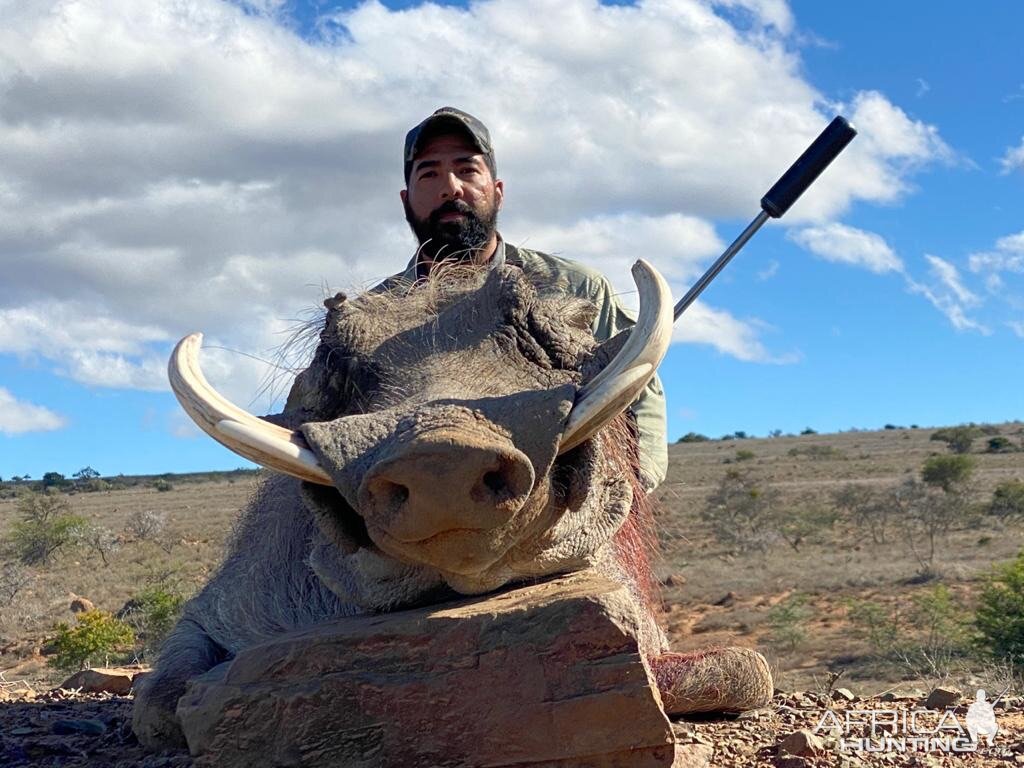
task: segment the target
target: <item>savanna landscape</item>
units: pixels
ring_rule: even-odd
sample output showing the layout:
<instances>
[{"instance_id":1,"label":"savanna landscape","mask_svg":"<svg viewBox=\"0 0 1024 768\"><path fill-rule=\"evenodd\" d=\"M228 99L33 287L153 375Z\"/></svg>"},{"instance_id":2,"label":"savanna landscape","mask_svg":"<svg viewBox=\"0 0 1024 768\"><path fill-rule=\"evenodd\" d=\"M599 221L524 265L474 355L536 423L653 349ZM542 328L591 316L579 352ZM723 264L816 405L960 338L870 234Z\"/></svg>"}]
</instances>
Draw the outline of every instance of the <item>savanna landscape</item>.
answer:
<instances>
[{"instance_id":1,"label":"savanna landscape","mask_svg":"<svg viewBox=\"0 0 1024 768\"><path fill-rule=\"evenodd\" d=\"M1024 424L1016 423L937 428L886 425L885 429L751 438L740 432L720 439L691 434L670 447L669 479L657 490L658 574L666 629L678 651L725 644L757 647L774 668L777 692L772 708L735 718L690 719L676 724L677 736L714 765L946 764L1009 765L1024 763L1021 669L1024 647L1024 561L1015 559L1024 547ZM53 690L78 668L148 664L185 598L198 589L216 567L235 520L260 479L253 471L150 477L104 477L87 466L74 477L5 478L0 490L0 527L4 548L0 581L0 712L4 712L0 764L9 765L189 765L187 754L144 755L124 722L131 698ZM1002 730L997 744L976 754L839 756L830 741L779 748L780 741L813 727L823 710L876 706L885 701L917 706L938 689L962 715L978 687L1001 697L996 710Z\"/></svg>"}]
</instances>

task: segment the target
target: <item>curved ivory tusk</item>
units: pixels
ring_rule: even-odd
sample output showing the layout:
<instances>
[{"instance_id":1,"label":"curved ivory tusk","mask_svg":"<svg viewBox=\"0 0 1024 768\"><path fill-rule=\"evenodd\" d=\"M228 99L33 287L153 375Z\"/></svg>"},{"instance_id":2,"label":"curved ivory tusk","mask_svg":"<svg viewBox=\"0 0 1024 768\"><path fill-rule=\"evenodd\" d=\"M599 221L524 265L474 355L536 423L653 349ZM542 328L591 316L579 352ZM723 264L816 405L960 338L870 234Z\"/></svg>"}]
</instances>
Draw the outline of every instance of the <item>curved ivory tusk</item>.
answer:
<instances>
[{"instance_id":1,"label":"curved ivory tusk","mask_svg":"<svg viewBox=\"0 0 1024 768\"><path fill-rule=\"evenodd\" d=\"M583 387L569 415L558 453L572 449L592 436L613 419L638 397L654 375L670 343L673 323L673 309L671 292L664 278L649 264L642 259L633 264L632 273L638 289L640 301L639 317L623 347L612 361L596 376Z\"/></svg>"},{"instance_id":2,"label":"curved ivory tusk","mask_svg":"<svg viewBox=\"0 0 1024 768\"><path fill-rule=\"evenodd\" d=\"M220 395L207 381L200 368L198 358L203 334L195 333L182 339L175 348L169 361L168 372L171 387L183 408L202 430L232 451L264 467L321 485L332 485L330 477L321 466L301 434L264 421L239 408Z\"/></svg>"}]
</instances>

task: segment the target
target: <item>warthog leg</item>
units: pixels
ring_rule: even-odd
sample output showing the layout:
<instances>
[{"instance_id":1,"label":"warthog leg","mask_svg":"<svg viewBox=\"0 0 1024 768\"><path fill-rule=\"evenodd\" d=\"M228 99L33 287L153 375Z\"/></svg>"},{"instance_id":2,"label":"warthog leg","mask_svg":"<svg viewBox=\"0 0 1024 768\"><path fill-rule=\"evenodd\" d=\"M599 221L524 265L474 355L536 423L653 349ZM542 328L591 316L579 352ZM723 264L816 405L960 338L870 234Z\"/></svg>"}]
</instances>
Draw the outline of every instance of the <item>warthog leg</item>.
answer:
<instances>
[{"instance_id":1,"label":"warthog leg","mask_svg":"<svg viewBox=\"0 0 1024 768\"><path fill-rule=\"evenodd\" d=\"M716 648L685 654L668 652L651 658L650 664L661 695L665 711L670 715L706 712L737 712L760 708L769 704L773 694L773 680L768 664L762 655L750 649L738 647Z\"/></svg>"},{"instance_id":2,"label":"warthog leg","mask_svg":"<svg viewBox=\"0 0 1024 768\"><path fill-rule=\"evenodd\" d=\"M139 681L135 688L132 724L136 736L142 744L152 749L187 746L175 711L179 699L184 693L189 680L208 671L225 659L226 654L195 621L184 619L178 623L161 648L159 665Z\"/></svg>"}]
</instances>

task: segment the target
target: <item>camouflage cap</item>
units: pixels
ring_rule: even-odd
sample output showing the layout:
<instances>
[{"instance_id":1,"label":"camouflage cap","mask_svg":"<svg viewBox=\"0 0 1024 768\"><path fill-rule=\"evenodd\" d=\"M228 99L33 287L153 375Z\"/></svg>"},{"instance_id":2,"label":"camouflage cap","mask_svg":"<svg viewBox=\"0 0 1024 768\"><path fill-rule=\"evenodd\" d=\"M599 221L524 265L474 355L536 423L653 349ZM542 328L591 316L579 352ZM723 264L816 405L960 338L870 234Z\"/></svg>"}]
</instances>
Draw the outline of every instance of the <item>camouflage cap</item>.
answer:
<instances>
[{"instance_id":1,"label":"camouflage cap","mask_svg":"<svg viewBox=\"0 0 1024 768\"><path fill-rule=\"evenodd\" d=\"M467 137L478 151L483 155L493 176L496 171L494 153L488 129L482 122L473 116L454 107L447 106L439 109L408 132L405 139L404 168L405 179L408 184L415 155L429 139L448 133L458 133Z\"/></svg>"}]
</instances>

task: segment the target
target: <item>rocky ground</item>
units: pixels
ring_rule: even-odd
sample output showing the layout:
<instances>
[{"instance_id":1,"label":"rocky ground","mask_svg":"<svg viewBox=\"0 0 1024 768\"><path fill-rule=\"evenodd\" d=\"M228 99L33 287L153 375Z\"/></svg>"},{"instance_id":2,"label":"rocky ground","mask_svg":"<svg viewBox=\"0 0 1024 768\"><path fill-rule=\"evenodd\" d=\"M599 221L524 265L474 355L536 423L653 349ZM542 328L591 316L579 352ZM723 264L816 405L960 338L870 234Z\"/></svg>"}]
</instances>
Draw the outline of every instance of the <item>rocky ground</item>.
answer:
<instances>
[{"instance_id":1,"label":"rocky ground","mask_svg":"<svg viewBox=\"0 0 1024 768\"><path fill-rule=\"evenodd\" d=\"M945 754L938 750L911 752L841 752L838 736L819 726L827 710L835 714L827 723L853 721L849 738L863 738L873 709L880 724L892 719L883 712L918 712L916 721L920 730L935 728L946 709L923 711L924 701L918 694L851 701L839 694L779 693L770 707L729 718L715 717L679 719L672 726L681 748L677 768L742 768L762 765L780 768L817 768L823 766L907 766L934 768L950 766L1000 767L1024 765L1024 698L1003 699L995 706L1000 730L993 746L983 746L975 752ZM25 684L5 683L0 684L0 765L11 768L55 766L69 768L188 768L193 764L187 752L147 753L137 742L130 728L131 697L60 690L37 692ZM966 702L961 701L950 710L961 725L965 722ZM946 735L957 736L952 718L946 714Z\"/></svg>"}]
</instances>

